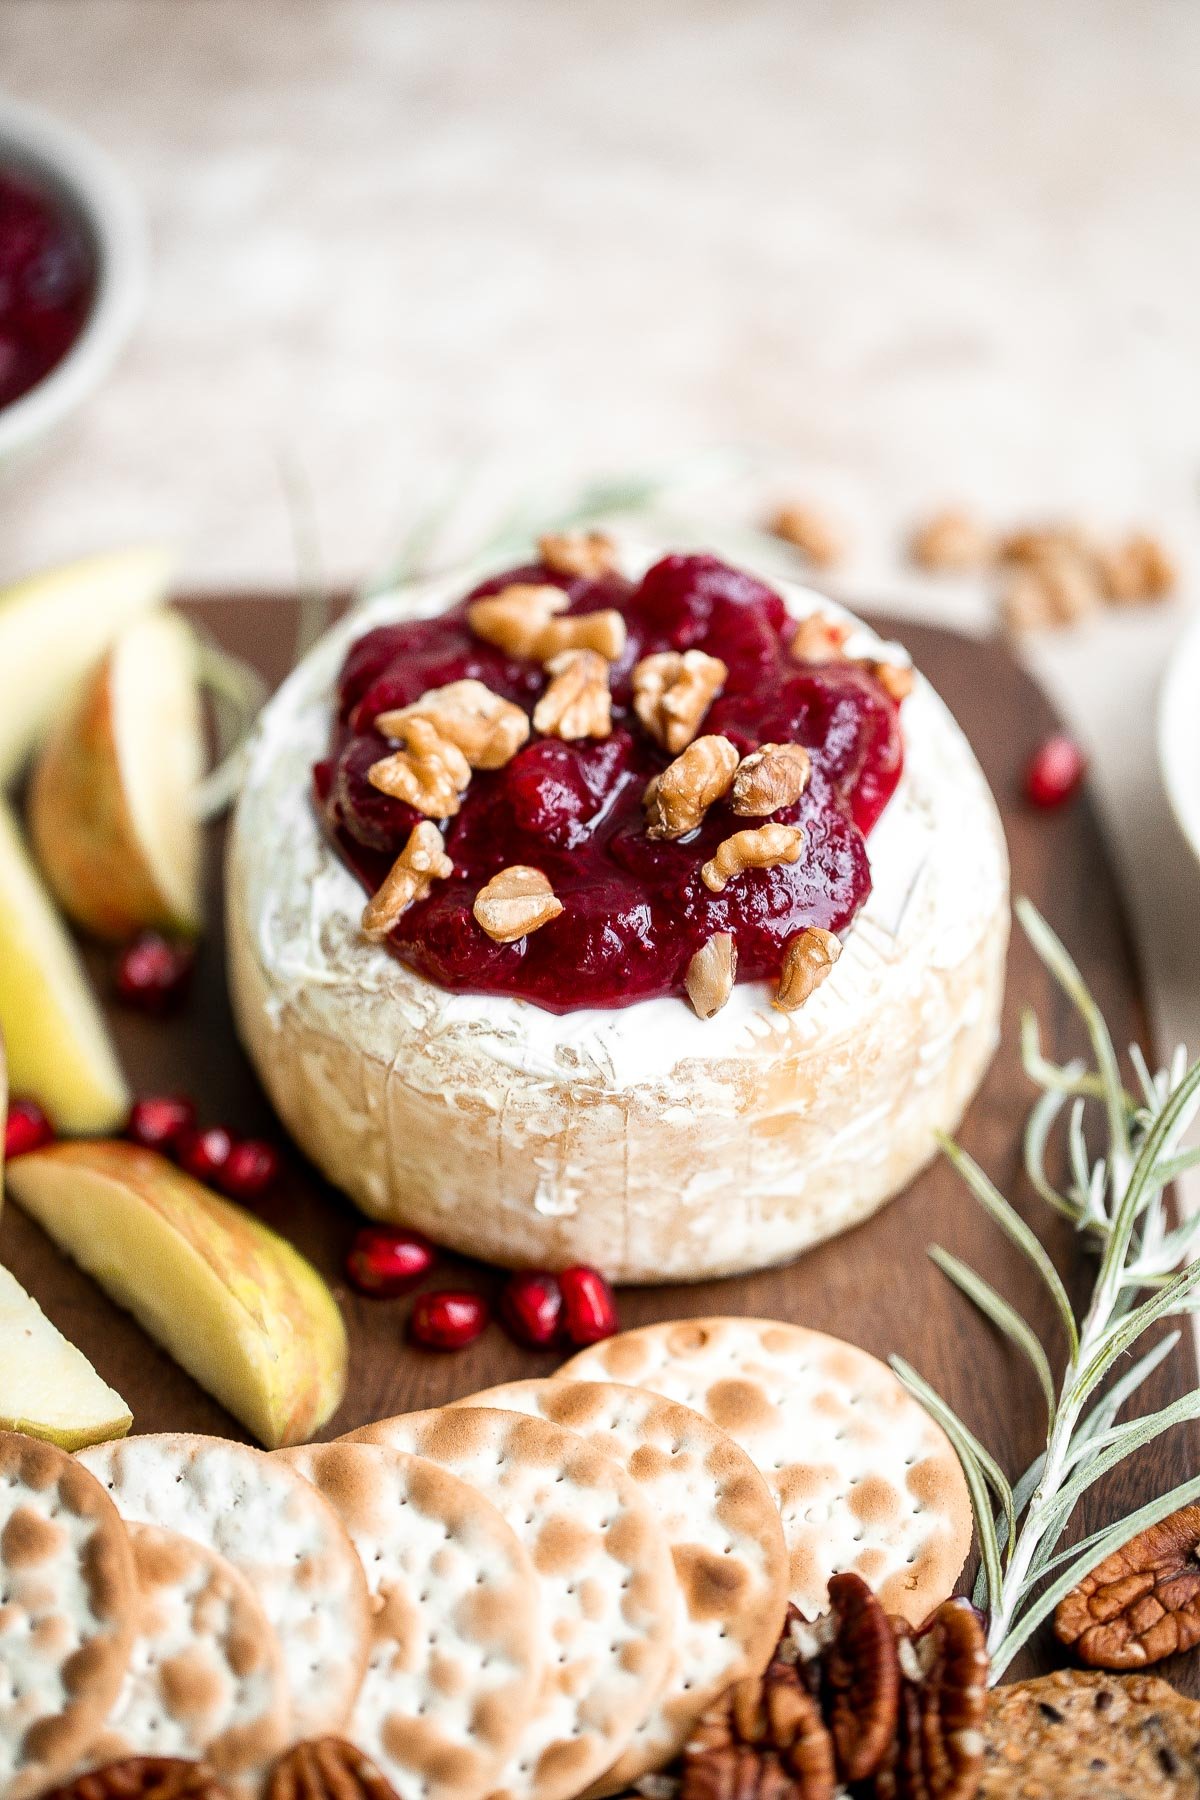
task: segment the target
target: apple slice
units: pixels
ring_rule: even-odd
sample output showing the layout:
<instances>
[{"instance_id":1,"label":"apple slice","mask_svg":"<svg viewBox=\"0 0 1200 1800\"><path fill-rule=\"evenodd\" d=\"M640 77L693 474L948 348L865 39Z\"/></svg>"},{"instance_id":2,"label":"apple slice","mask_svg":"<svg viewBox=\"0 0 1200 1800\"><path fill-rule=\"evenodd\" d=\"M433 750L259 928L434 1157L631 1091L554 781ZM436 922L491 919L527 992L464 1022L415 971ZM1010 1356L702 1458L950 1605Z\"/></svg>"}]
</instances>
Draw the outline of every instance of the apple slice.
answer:
<instances>
[{"instance_id":1,"label":"apple slice","mask_svg":"<svg viewBox=\"0 0 1200 1800\"><path fill-rule=\"evenodd\" d=\"M127 1115L130 1095L75 948L30 859L10 810L0 799L0 1032L6 1044L9 1082L13 1091L33 1095L45 1108L59 1130L91 1134L116 1129Z\"/></svg>"},{"instance_id":2,"label":"apple slice","mask_svg":"<svg viewBox=\"0 0 1200 1800\"><path fill-rule=\"evenodd\" d=\"M41 573L0 591L0 788L8 784L70 690L103 653L122 627L139 613L162 603L170 571L170 557L160 549L146 547L98 555Z\"/></svg>"},{"instance_id":3,"label":"apple slice","mask_svg":"<svg viewBox=\"0 0 1200 1800\"><path fill-rule=\"evenodd\" d=\"M119 1395L102 1380L84 1355L59 1332L7 1268L0 1266L0 1428L45 1439L70 1452L128 1434L133 1416Z\"/></svg>"},{"instance_id":4,"label":"apple slice","mask_svg":"<svg viewBox=\"0 0 1200 1800\"><path fill-rule=\"evenodd\" d=\"M24 1155L9 1166L9 1195L204 1387L269 1449L307 1441L324 1424L344 1396L348 1342L340 1310L322 1278L292 1246L243 1209L218 1198L159 1155L120 1140L60 1144Z\"/></svg>"},{"instance_id":5,"label":"apple slice","mask_svg":"<svg viewBox=\"0 0 1200 1800\"><path fill-rule=\"evenodd\" d=\"M52 728L36 759L30 791L29 824L39 863L62 908L79 927L107 941L121 942L145 927L190 934L200 928L201 831L192 803L206 763L194 635L180 616L161 609L142 616L122 632Z\"/></svg>"}]
</instances>

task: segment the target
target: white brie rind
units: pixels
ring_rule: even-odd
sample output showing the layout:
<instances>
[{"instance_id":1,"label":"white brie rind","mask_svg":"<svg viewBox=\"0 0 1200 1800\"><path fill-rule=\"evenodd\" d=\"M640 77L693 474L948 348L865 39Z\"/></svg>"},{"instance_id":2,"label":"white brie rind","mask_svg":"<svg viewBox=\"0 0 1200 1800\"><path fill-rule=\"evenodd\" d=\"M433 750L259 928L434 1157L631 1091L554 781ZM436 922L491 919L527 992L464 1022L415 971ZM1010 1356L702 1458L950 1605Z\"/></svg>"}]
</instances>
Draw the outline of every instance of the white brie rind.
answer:
<instances>
[{"instance_id":1,"label":"white brie rind","mask_svg":"<svg viewBox=\"0 0 1200 1800\"><path fill-rule=\"evenodd\" d=\"M560 1267L587 1262L621 1283L700 1279L775 1264L868 1217L932 1158L936 1131L954 1131L997 1043L1009 922L1007 851L996 806L971 749L945 706L922 677L902 708L906 766L899 787L868 840L874 887L829 978L797 1013L773 1011L769 983L738 983L726 1008L705 1022L675 997L557 1016L519 998L446 992L360 932L364 893L323 832L311 799L311 768L328 747L335 682L349 645L375 624L442 611L470 587L464 575L374 599L322 639L264 711L250 748L247 777L231 833L227 873L229 977L240 1035L287 1129L316 1165L374 1219L419 1228L439 1243L506 1266ZM777 583L794 614L841 611L811 592ZM855 620L850 654L879 654L880 640Z\"/></svg>"}]
</instances>

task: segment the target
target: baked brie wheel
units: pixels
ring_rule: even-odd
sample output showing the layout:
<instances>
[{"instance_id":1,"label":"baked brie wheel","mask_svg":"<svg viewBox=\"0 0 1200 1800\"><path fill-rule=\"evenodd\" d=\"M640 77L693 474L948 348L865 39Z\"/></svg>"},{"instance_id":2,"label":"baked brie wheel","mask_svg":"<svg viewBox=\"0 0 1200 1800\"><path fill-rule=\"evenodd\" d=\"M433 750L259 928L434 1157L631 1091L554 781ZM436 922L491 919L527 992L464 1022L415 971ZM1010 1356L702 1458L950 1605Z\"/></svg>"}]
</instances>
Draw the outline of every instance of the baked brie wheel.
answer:
<instances>
[{"instance_id":1,"label":"baked brie wheel","mask_svg":"<svg viewBox=\"0 0 1200 1800\"><path fill-rule=\"evenodd\" d=\"M778 980L739 978L714 1016L701 1017L675 989L626 1004L573 1004L561 1011L506 991L478 992L417 973L383 937L363 932L364 879L339 851L313 798L313 770L327 754L346 653L376 627L442 615L465 592L462 578L379 597L334 629L300 665L261 715L231 836L227 873L229 977L240 1035L283 1122L309 1158L373 1219L418 1228L442 1244L505 1266L596 1265L618 1283L698 1280L776 1264L870 1216L933 1157L936 1132L953 1132L997 1044L1009 919L1007 855L997 808L967 741L935 692L872 633L826 600L794 586L763 590L795 620L837 621L838 655L901 676L903 773L865 839L870 891L844 928L816 935L834 953L787 1011ZM521 966L522 944L503 954L472 920L470 895L444 907L443 938L457 945L478 937L481 970ZM525 595L547 592L527 569L506 577ZM580 995L587 1001L591 951L578 959ZM570 895L562 921L542 925L539 946L573 917Z\"/></svg>"}]
</instances>

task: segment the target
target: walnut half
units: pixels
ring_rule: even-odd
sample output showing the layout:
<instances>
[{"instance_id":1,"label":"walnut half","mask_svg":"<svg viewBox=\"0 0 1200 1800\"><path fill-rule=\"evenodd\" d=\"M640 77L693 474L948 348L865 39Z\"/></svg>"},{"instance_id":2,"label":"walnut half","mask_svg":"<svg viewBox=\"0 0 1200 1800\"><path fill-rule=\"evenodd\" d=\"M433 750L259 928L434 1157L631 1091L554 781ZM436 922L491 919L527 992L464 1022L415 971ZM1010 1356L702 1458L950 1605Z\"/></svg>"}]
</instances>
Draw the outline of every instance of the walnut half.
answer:
<instances>
[{"instance_id":1,"label":"walnut half","mask_svg":"<svg viewBox=\"0 0 1200 1800\"><path fill-rule=\"evenodd\" d=\"M505 944L512 943L545 925L564 911L563 903L554 895L551 883L541 871L526 865L512 865L500 871L476 895L472 911L476 921L494 941Z\"/></svg>"},{"instance_id":2,"label":"walnut half","mask_svg":"<svg viewBox=\"0 0 1200 1800\"><path fill-rule=\"evenodd\" d=\"M768 742L742 761L733 780L731 805L734 812L742 816L765 816L794 804L804 792L811 777L811 760L804 746L793 743L777 744Z\"/></svg>"},{"instance_id":3,"label":"walnut half","mask_svg":"<svg viewBox=\"0 0 1200 1800\"><path fill-rule=\"evenodd\" d=\"M790 939L786 952L778 989L772 1003L777 1010L788 1012L800 1009L828 976L841 953L841 943L835 934L820 927L809 926Z\"/></svg>"},{"instance_id":4,"label":"walnut half","mask_svg":"<svg viewBox=\"0 0 1200 1800\"><path fill-rule=\"evenodd\" d=\"M494 770L504 766L529 738L529 720L522 708L496 694L482 682L474 679L462 679L425 692L411 705L377 715L374 728L387 737L400 740L409 721L420 718L432 725L442 739L458 747L474 770Z\"/></svg>"},{"instance_id":5,"label":"walnut half","mask_svg":"<svg viewBox=\"0 0 1200 1800\"><path fill-rule=\"evenodd\" d=\"M797 826L773 823L737 832L720 844L713 858L704 864L701 870L701 879L712 892L722 892L730 880L752 869L764 869L783 863L795 863L801 854L804 838L804 832Z\"/></svg>"},{"instance_id":6,"label":"walnut half","mask_svg":"<svg viewBox=\"0 0 1200 1800\"><path fill-rule=\"evenodd\" d=\"M368 772L368 780L377 790L404 802L430 819L448 818L460 811L461 795L470 782L471 766L458 746L443 737L427 718L414 716L400 722L396 734L404 747L372 765Z\"/></svg>"},{"instance_id":7,"label":"walnut half","mask_svg":"<svg viewBox=\"0 0 1200 1800\"><path fill-rule=\"evenodd\" d=\"M446 853L442 834L433 823L424 819L415 827L384 881L366 906L362 918L362 929L367 936L382 938L390 932L408 907L428 897L434 880L448 878L453 872L453 862Z\"/></svg>"},{"instance_id":8,"label":"walnut half","mask_svg":"<svg viewBox=\"0 0 1200 1800\"><path fill-rule=\"evenodd\" d=\"M554 573L570 578L597 580L617 568L616 548L612 539L604 532L593 530L542 534L537 543L542 563Z\"/></svg>"},{"instance_id":9,"label":"walnut half","mask_svg":"<svg viewBox=\"0 0 1200 1800\"><path fill-rule=\"evenodd\" d=\"M728 793L738 766L738 752L730 740L718 735L698 737L659 775L648 784L643 799L647 820L647 835L653 839L677 839L698 828L709 808Z\"/></svg>"},{"instance_id":10,"label":"walnut half","mask_svg":"<svg viewBox=\"0 0 1200 1800\"><path fill-rule=\"evenodd\" d=\"M685 986L689 999L698 1017L706 1021L723 1008L731 994L736 980L737 952L735 941L731 933L715 933L691 958L685 979Z\"/></svg>"},{"instance_id":11,"label":"walnut half","mask_svg":"<svg viewBox=\"0 0 1200 1800\"><path fill-rule=\"evenodd\" d=\"M560 618L570 599L562 589L549 584L515 584L471 603L467 611L468 623L477 636L501 649L508 656L546 661L568 649L590 649L610 661L617 660L625 648L627 626L620 611L607 609Z\"/></svg>"},{"instance_id":12,"label":"walnut half","mask_svg":"<svg viewBox=\"0 0 1200 1800\"><path fill-rule=\"evenodd\" d=\"M534 726L542 734L572 741L585 738L604 739L611 735L611 695L609 683L609 662L592 649L563 650L545 665L551 682L537 703L533 717Z\"/></svg>"},{"instance_id":13,"label":"walnut half","mask_svg":"<svg viewBox=\"0 0 1200 1800\"><path fill-rule=\"evenodd\" d=\"M685 749L698 733L707 711L727 680L728 668L722 660L694 649L683 652L660 652L641 659L632 670L633 704L637 717L656 742L675 755Z\"/></svg>"}]
</instances>

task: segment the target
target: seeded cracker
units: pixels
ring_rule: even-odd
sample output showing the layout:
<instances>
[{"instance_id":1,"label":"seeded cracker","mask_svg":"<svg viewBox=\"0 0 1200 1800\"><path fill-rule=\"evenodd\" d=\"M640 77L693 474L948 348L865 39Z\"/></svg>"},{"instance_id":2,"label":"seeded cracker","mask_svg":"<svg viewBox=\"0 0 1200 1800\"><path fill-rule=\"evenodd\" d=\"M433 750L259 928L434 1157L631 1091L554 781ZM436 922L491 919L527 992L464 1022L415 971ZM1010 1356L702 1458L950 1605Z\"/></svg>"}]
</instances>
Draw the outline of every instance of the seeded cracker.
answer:
<instances>
[{"instance_id":1,"label":"seeded cracker","mask_svg":"<svg viewBox=\"0 0 1200 1800\"><path fill-rule=\"evenodd\" d=\"M1060 1671L1050 1676L997 1688L990 1694L983 1774L977 1800L1195 1800L1200 1794L1200 1703L1184 1697L1159 1678L1142 1675L1117 1676L1091 1671Z\"/></svg>"}]
</instances>

